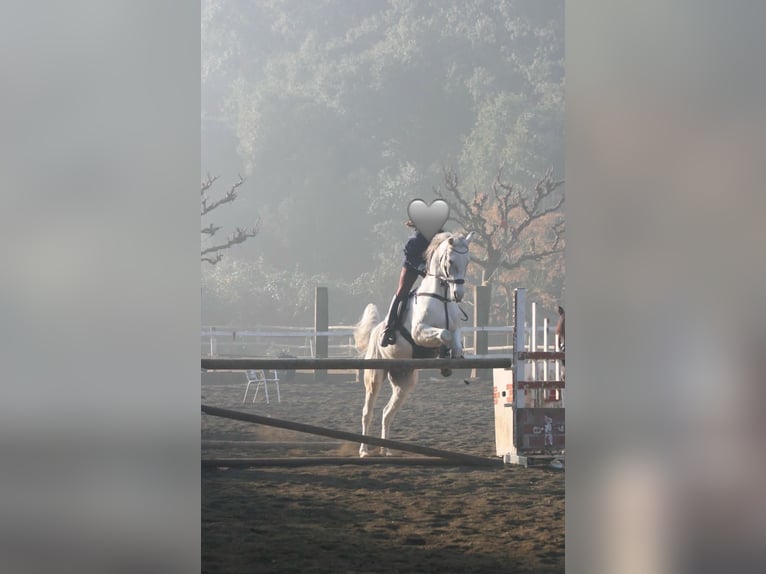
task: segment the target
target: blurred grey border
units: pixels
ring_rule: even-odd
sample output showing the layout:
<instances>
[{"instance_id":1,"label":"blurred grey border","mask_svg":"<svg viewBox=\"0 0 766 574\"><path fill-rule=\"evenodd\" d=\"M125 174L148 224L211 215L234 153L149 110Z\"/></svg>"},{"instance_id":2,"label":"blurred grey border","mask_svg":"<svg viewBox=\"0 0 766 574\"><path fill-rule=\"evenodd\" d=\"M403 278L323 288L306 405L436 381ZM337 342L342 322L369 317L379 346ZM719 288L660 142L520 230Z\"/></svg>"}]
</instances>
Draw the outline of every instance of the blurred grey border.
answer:
<instances>
[{"instance_id":1,"label":"blurred grey border","mask_svg":"<svg viewBox=\"0 0 766 574\"><path fill-rule=\"evenodd\" d=\"M764 388L764 144L763 2L653 1L630 3L585 0L567 3L567 147L568 235L566 305L568 316L567 572L761 572L766 570L763 424ZM3 399L0 403L1 482L0 547L4 572L199 572L199 290L197 185L199 181L199 5L163 2L77 2L6 4L1 26L3 232L2 330Z\"/></svg>"},{"instance_id":2,"label":"blurred grey border","mask_svg":"<svg viewBox=\"0 0 766 574\"><path fill-rule=\"evenodd\" d=\"M2 193L3 279L0 283L3 324L1 339L3 396L0 406L0 553L3 572L196 572L200 570L199 418L199 201L196 193L200 179L200 4L171 2L75 2L5 3L0 28L3 106L0 112Z\"/></svg>"},{"instance_id":3,"label":"blurred grey border","mask_svg":"<svg viewBox=\"0 0 766 574\"><path fill-rule=\"evenodd\" d=\"M764 179L766 76L763 62L766 7L763 2L649 1L626 3L587 0L566 3L567 69L567 387L567 572L766 572L766 497L762 486L766 465L764 399L766 237Z\"/></svg>"}]
</instances>

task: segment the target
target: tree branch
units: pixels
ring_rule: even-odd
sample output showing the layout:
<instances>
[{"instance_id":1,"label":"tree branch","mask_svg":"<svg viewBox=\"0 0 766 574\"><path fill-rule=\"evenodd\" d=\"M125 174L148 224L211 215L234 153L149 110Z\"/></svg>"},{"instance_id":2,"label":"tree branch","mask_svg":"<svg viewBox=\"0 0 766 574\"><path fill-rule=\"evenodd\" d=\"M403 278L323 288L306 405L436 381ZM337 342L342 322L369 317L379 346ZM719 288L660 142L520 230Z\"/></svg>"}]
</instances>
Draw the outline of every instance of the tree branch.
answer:
<instances>
[{"instance_id":1,"label":"tree branch","mask_svg":"<svg viewBox=\"0 0 766 574\"><path fill-rule=\"evenodd\" d=\"M202 257L201 260L203 262L207 262L213 265L217 264L218 262L222 260L223 256L221 253L217 253L215 256L211 257Z\"/></svg>"},{"instance_id":2,"label":"tree branch","mask_svg":"<svg viewBox=\"0 0 766 574\"><path fill-rule=\"evenodd\" d=\"M553 168L548 169L525 197L516 185L503 180L504 164L498 168L496 176L487 193L474 189L470 200L460 191L457 174L452 170L444 168L444 192L436 187L435 193L451 205L451 219L458 222L465 228L475 231L478 237L476 243L486 250L486 258L472 258L490 277L496 274L497 268L513 269L523 262L540 259L559 252L563 233L563 221L555 222L553 230L555 239L543 247L538 246L534 235L528 239L516 258L511 257L513 248L520 243L520 239L525 232L535 230L536 235L543 232L543 225L551 225L545 221L549 215L559 210L564 201L563 193L545 206L544 202L564 181L553 180Z\"/></svg>"},{"instance_id":3,"label":"tree branch","mask_svg":"<svg viewBox=\"0 0 766 574\"><path fill-rule=\"evenodd\" d=\"M234 183L229 190L223 197L209 205L207 203L207 197L202 197L202 206L201 215L203 216L220 206L220 205L231 202L237 199L237 190L246 180L239 175L239 181ZM211 186L215 179L211 180L209 176L207 181L202 183L203 192ZM208 184L207 188L204 187Z\"/></svg>"},{"instance_id":4,"label":"tree branch","mask_svg":"<svg viewBox=\"0 0 766 574\"><path fill-rule=\"evenodd\" d=\"M201 229L201 233L206 234L212 237L217 231L221 229L221 226L215 226L211 223L208 227Z\"/></svg>"},{"instance_id":5,"label":"tree branch","mask_svg":"<svg viewBox=\"0 0 766 574\"><path fill-rule=\"evenodd\" d=\"M557 246L558 240L555 245L550 249L528 253L522 255L512 261L503 261L500 265L505 269L510 270L519 266L522 262L529 261L538 261L546 257L563 252L563 248Z\"/></svg>"},{"instance_id":6,"label":"tree branch","mask_svg":"<svg viewBox=\"0 0 766 574\"><path fill-rule=\"evenodd\" d=\"M259 230L259 221L257 221L255 226L249 229L239 228L233 233L225 243L207 248L201 251L201 255L206 255L210 253L213 253L227 249L235 245L242 243L248 239L257 235Z\"/></svg>"},{"instance_id":7,"label":"tree branch","mask_svg":"<svg viewBox=\"0 0 766 574\"><path fill-rule=\"evenodd\" d=\"M206 179L202 181L201 186L201 194L205 195L204 194L206 190L207 191L219 177L220 176L211 177L209 173L208 172Z\"/></svg>"},{"instance_id":8,"label":"tree branch","mask_svg":"<svg viewBox=\"0 0 766 574\"><path fill-rule=\"evenodd\" d=\"M240 244L257 235L259 230L259 219L252 228L237 228L233 234L224 242L201 250L201 261L215 266L223 257L222 251L230 248L235 245ZM246 180L238 174L238 181L234 182L226 194L218 200L208 203L207 193L217 180L218 176L213 177L208 173L206 178L201 183L201 216L204 216L223 204L232 202L237 199L239 189ZM212 237L222 228L211 223L207 227L201 228L201 234Z\"/></svg>"},{"instance_id":9,"label":"tree branch","mask_svg":"<svg viewBox=\"0 0 766 574\"><path fill-rule=\"evenodd\" d=\"M458 186L458 177L456 172L447 168L443 168L445 183L445 189L449 192L450 196L454 201L450 201L441 193L440 189L436 188L435 193L450 204L450 210L456 212L458 216L454 220L459 222L465 229L474 231L478 237L476 242L485 248L491 245L491 234L487 232L486 221L480 214L487 199L486 195L480 196L475 193L473 201L470 205L462 195Z\"/></svg>"}]
</instances>

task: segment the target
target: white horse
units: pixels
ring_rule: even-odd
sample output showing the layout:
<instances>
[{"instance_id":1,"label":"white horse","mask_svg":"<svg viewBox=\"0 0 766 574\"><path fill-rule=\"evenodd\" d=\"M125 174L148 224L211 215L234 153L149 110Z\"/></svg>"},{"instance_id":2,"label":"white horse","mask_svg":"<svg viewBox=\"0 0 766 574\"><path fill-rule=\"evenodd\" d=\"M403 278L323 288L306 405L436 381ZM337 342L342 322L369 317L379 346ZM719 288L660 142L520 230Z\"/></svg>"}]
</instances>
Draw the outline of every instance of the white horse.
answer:
<instances>
[{"instance_id":1,"label":"white horse","mask_svg":"<svg viewBox=\"0 0 766 574\"><path fill-rule=\"evenodd\" d=\"M426 252L426 274L417 290L409 298L407 307L398 322L396 343L385 347L380 346L381 337L385 324L379 321L378 308L373 304L369 304L354 331L356 348L368 359L388 358L393 359L405 359L429 356L436 357L441 347L446 347L453 358L463 358L462 339L459 326L462 312L458 305L464 295L465 275L469 261L469 244L473 234L466 236L444 232L433 237ZM364 371L365 397L362 418L362 433L368 436L373 418L373 408L387 373L392 387L392 396L383 411L381 438L389 438L393 418L417 383L419 371L403 369L369 369ZM359 452L361 457L369 456L368 445L361 444ZM443 369L442 374L448 377L451 373L450 369ZM388 449L383 448L383 454L390 455Z\"/></svg>"}]
</instances>

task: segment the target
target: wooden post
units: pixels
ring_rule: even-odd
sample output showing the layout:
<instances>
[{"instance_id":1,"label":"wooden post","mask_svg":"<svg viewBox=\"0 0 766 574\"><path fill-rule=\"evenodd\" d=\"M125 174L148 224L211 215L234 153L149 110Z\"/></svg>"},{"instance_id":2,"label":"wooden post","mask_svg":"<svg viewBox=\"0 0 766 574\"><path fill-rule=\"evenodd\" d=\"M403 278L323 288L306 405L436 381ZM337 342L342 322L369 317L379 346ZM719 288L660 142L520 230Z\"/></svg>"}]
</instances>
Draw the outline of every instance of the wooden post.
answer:
<instances>
[{"instance_id":1,"label":"wooden post","mask_svg":"<svg viewBox=\"0 0 766 574\"><path fill-rule=\"evenodd\" d=\"M525 337L524 328L526 320L526 291L523 287L514 290L513 316L514 336L513 352L514 356L513 364L514 368L514 401L514 408L525 407L524 395L524 391L515 386L517 381L526 380L524 362L519 359L518 353L525 351Z\"/></svg>"},{"instance_id":2,"label":"wooden post","mask_svg":"<svg viewBox=\"0 0 766 574\"><path fill-rule=\"evenodd\" d=\"M489 323L489 317L491 293L491 286L487 285L474 286L474 327L486 327ZM474 351L477 356L488 355L488 332L476 330L474 333ZM470 376L475 378L479 378L483 380L491 380L492 373L490 369L474 369Z\"/></svg>"},{"instance_id":3,"label":"wooden post","mask_svg":"<svg viewBox=\"0 0 766 574\"><path fill-rule=\"evenodd\" d=\"M539 350L538 345L538 339L537 335L538 331L537 315L536 310L536 302L531 302L531 322L530 341L529 345L530 351L535 352ZM542 406L542 397L545 395L541 389L535 389L531 391L534 398L534 403L538 406ZM538 380L539 376L539 362L535 360L530 364L531 372L531 376L532 380Z\"/></svg>"},{"instance_id":4,"label":"wooden post","mask_svg":"<svg viewBox=\"0 0 766 574\"><path fill-rule=\"evenodd\" d=\"M327 332L329 329L329 312L328 291L328 287L316 287L315 296L315 319L314 328L316 332ZM328 358L328 335L315 335L315 358ZM315 373L315 381L327 381L327 370L317 370Z\"/></svg>"},{"instance_id":5,"label":"wooden post","mask_svg":"<svg viewBox=\"0 0 766 574\"><path fill-rule=\"evenodd\" d=\"M549 333L549 320L546 316L543 319L543 348L542 350L546 352L550 350L548 337ZM549 377L549 363L547 359L543 361L543 380L547 381Z\"/></svg>"}]
</instances>

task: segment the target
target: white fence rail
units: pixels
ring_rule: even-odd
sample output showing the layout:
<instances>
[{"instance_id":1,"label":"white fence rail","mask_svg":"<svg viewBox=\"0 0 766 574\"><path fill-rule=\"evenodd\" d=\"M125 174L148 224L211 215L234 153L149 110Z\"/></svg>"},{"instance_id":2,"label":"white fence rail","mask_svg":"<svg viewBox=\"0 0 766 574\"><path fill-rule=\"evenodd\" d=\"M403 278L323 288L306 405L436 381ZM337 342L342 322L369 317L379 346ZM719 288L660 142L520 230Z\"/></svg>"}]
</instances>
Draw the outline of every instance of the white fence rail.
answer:
<instances>
[{"instance_id":1,"label":"white fence rail","mask_svg":"<svg viewBox=\"0 0 766 574\"><path fill-rule=\"evenodd\" d=\"M353 338L353 325L330 326L327 331L317 331L310 327L261 326L257 328L239 328L228 326L204 326L201 331L201 355L209 357L243 356L254 357L271 357L288 355L298 357L316 357L315 337L328 337L328 357L353 357L357 355ZM511 357L513 352L513 326L464 326L460 329L468 336L464 343L465 357ZM532 303L530 321L525 321L525 351L554 351L558 349L558 338L554 333L555 326L546 318L538 322L536 304ZM540 374L545 379L559 379L559 361L541 361L534 364L532 375ZM492 338L487 354L477 355L472 345L474 332L488 332Z\"/></svg>"},{"instance_id":2,"label":"white fence rail","mask_svg":"<svg viewBox=\"0 0 766 574\"><path fill-rule=\"evenodd\" d=\"M207 327L202 330L201 352L203 356L276 356L284 354L300 357L315 357L315 337L326 336L332 342L328 346L328 355L337 357L355 356L353 330L348 328L339 330L315 331L310 328L304 328L279 331L274 326L262 331L246 329L239 330L229 328Z\"/></svg>"}]
</instances>

